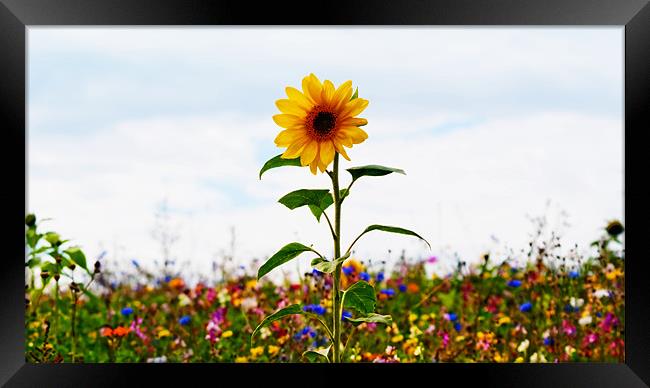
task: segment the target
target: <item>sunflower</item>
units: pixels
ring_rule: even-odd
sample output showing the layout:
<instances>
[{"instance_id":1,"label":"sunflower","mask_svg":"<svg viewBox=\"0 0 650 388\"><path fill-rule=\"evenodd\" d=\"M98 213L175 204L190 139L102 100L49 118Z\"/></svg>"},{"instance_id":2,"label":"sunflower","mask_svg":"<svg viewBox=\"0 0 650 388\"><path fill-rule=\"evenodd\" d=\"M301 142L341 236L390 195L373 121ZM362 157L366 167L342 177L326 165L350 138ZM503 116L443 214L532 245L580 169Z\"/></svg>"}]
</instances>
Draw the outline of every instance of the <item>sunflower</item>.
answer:
<instances>
[{"instance_id":1,"label":"sunflower","mask_svg":"<svg viewBox=\"0 0 650 388\"><path fill-rule=\"evenodd\" d=\"M318 168L322 173L333 162L336 151L350 161L344 147L349 148L364 141L368 136L366 132L359 127L367 124L367 119L354 117L363 111L368 106L368 100L360 98L352 98L352 81L348 81L335 88L332 82L328 80L321 82L313 73L302 79L302 92L292 87L286 87L287 99L276 100L276 105L282 113L272 116L275 123L284 128L275 139L275 144L279 147L287 147L286 151L281 156L285 159L292 159L300 157L301 166L309 165L312 173L316 174Z\"/></svg>"}]
</instances>

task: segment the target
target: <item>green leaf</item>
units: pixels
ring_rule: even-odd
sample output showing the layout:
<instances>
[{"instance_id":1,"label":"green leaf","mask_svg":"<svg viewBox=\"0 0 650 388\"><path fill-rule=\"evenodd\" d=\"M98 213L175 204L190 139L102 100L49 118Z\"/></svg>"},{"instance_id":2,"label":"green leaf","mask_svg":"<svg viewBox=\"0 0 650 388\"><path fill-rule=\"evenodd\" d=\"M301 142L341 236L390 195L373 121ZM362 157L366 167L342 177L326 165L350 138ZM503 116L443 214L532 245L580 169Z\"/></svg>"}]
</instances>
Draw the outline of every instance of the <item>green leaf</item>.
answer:
<instances>
[{"instance_id":1,"label":"green leaf","mask_svg":"<svg viewBox=\"0 0 650 388\"><path fill-rule=\"evenodd\" d=\"M358 98L358 88L357 86L353 95L352 94L350 101L354 100L354 99Z\"/></svg>"},{"instance_id":2,"label":"green leaf","mask_svg":"<svg viewBox=\"0 0 650 388\"><path fill-rule=\"evenodd\" d=\"M339 258L332 261L328 261L320 257L313 259L310 265L317 270L324 273L331 273L335 271L337 266L341 263L345 261L350 255L349 251L345 256Z\"/></svg>"},{"instance_id":3,"label":"green leaf","mask_svg":"<svg viewBox=\"0 0 650 388\"><path fill-rule=\"evenodd\" d=\"M51 245L55 245L56 243L60 241L60 235L54 232L48 232L46 233L45 234L45 238Z\"/></svg>"},{"instance_id":4,"label":"green leaf","mask_svg":"<svg viewBox=\"0 0 650 388\"><path fill-rule=\"evenodd\" d=\"M404 171L400 169L388 167L377 165L367 165L363 166L348 168L347 170L352 176L353 181L354 181L363 176L382 176L387 175L393 173L398 173L406 175Z\"/></svg>"},{"instance_id":5,"label":"green leaf","mask_svg":"<svg viewBox=\"0 0 650 388\"><path fill-rule=\"evenodd\" d=\"M87 265L86 258L82 250L78 247L73 247L66 249L64 252L69 256L70 260L76 264L78 266L88 271Z\"/></svg>"},{"instance_id":6,"label":"green leaf","mask_svg":"<svg viewBox=\"0 0 650 388\"><path fill-rule=\"evenodd\" d=\"M26 238L28 246L33 249L35 247L42 236L35 231L37 230L33 227L29 227L26 233Z\"/></svg>"},{"instance_id":7,"label":"green leaf","mask_svg":"<svg viewBox=\"0 0 650 388\"><path fill-rule=\"evenodd\" d=\"M302 315L304 312L299 304L294 304L279 310L272 314L264 318L261 323L257 326L251 335L251 343L252 345L253 338L258 331L262 328L277 320L281 319L287 316L292 315L298 314Z\"/></svg>"},{"instance_id":8,"label":"green leaf","mask_svg":"<svg viewBox=\"0 0 650 388\"><path fill-rule=\"evenodd\" d=\"M351 322L356 326L364 322L371 323L380 323L388 325L392 325L392 317L389 315L382 315L374 313L371 313L366 316L355 318L348 318L347 321Z\"/></svg>"},{"instance_id":9,"label":"green leaf","mask_svg":"<svg viewBox=\"0 0 650 388\"><path fill-rule=\"evenodd\" d=\"M25 263L26 268L27 267L32 268L39 265L41 263L41 259L37 257L35 257L30 259Z\"/></svg>"},{"instance_id":10,"label":"green leaf","mask_svg":"<svg viewBox=\"0 0 650 388\"><path fill-rule=\"evenodd\" d=\"M349 189L345 188L346 189L341 189L340 192L339 196L341 201L346 198L349 194Z\"/></svg>"},{"instance_id":11,"label":"green leaf","mask_svg":"<svg viewBox=\"0 0 650 388\"><path fill-rule=\"evenodd\" d=\"M331 344L327 347L322 349L306 350L301 356L307 359L311 362L315 362L316 360L320 358L324 358L328 363L329 361L328 354L331 347Z\"/></svg>"},{"instance_id":12,"label":"green leaf","mask_svg":"<svg viewBox=\"0 0 650 388\"><path fill-rule=\"evenodd\" d=\"M343 292L343 306L354 309L360 313L366 315L373 312L376 304L376 294L373 286L364 281L358 281Z\"/></svg>"},{"instance_id":13,"label":"green leaf","mask_svg":"<svg viewBox=\"0 0 650 388\"><path fill-rule=\"evenodd\" d=\"M381 225L374 224L368 227L360 234L355 241L365 234L372 231L376 230L393 233L408 235L416 237L422 240L431 248L429 242L415 232L403 228L391 226Z\"/></svg>"},{"instance_id":14,"label":"green leaf","mask_svg":"<svg viewBox=\"0 0 650 388\"><path fill-rule=\"evenodd\" d=\"M286 166L301 166L300 158L288 159L282 159L281 154L272 158L266 162L262 168L259 173L259 179L261 179L263 173L270 169Z\"/></svg>"},{"instance_id":15,"label":"green leaf","mask_svg":"<svg viewBox=\"0 0 650 388\"><path fill-rule=\"evenodd\" d=\"M299 243L294 242L286 245L271 257L259 268L257 276L258 280L265 275L275 268L291 260L299 255L304 252L311 251L319 254L311 248Z\"/></svg>"},{"instance_id":16,"label":"green leaf","mask_svg":"<svg viewBox=\"0 0 650 388\"><path fill-rule=\"evenodd\" d=\"M311 211L319 222L322 214L329 206L333 204L333 200L332 196L328 190L316 189L300 189L287 194L278 201L292 210L304 206L308 206Z\"/></svg>"}]
</instances>

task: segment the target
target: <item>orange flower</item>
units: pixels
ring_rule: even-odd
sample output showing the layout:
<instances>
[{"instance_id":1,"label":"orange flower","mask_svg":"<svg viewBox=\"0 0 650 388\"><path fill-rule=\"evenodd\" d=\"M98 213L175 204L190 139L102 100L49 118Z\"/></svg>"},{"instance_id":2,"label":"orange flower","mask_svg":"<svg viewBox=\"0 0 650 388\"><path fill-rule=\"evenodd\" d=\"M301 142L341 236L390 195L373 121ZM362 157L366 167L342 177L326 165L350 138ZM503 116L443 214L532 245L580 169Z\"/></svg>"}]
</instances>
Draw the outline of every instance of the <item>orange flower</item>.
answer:
<instances>
[{"instance_id":1,"label":"orange flower","mask_svg":"<svg viewBox=\"0 0 650 388\"><path fill-rule=\"evenodd\" d=\"M112 328L108 327L102 327L100 330L100 336L105 337L112 337L113 333L113 332Z\"/></svg>"},{"instance_id":2,"label":"orange flower","mask_svg":"<svg viewBox=\"0 0 650 388\"><path fill-rule=\"evenodd\" d=\"M173 278L169 283L170 287L179 289L184 288L185 285L183 280L179 278Z\"/></svg>"},{"instance_id":3,"label":"orange flower","mask_svg":"<svg viewBox=\"0 0 650 388\"><path fill-rule=\"evenodd\" d=\"M113 334L118 337L122 337L126 335L130 332L130 328L128 328L121 326L119 326L113 330Z\"/></svg>"},{"instance_id":4,"label":"orange flower","mask_svg":"<svg viewBox=\"0 0 650 388\"><path fill-rule=\"evenodd\" d=\"M407 287L409 293L418 293L420 290L419 286L415 283L409 283Z\"/></svg>"}]
</instances>

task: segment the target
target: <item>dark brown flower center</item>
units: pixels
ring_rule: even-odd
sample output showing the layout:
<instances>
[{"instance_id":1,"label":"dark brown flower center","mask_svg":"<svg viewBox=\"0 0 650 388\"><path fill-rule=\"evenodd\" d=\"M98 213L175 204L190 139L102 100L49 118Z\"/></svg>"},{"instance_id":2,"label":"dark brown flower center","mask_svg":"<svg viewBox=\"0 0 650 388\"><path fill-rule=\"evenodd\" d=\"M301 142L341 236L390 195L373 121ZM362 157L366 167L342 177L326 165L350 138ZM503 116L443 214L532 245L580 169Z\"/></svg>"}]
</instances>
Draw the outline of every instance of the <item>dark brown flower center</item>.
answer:
<instances>
[{"instance_id":1,"label":"dark brown flower center","mask_svg":"<svg viewBox=\"0 0 650 388\"><path fill-rule=\"evenodd\" d=\"M321 136L324 136L329 134L335 126L336 122L336 118L334 114L330 112L325 112L321 111L316 114L313 120L312 126L316 133Z\"/></svg>"}]
</instances>

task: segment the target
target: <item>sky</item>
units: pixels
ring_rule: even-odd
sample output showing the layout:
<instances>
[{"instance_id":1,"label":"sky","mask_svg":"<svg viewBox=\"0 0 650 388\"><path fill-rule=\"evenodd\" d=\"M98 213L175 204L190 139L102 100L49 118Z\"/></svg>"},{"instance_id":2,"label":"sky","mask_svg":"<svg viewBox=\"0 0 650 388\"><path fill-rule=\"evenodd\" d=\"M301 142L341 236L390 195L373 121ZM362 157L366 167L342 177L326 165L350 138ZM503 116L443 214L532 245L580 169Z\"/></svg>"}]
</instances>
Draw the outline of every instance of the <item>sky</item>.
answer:
<instances>
[{"instance_id":1,"label":"sky","mask_svg":"<svg viewBox=\"0 0 650 388\"><path fill-rule=\"evenodd\" d=\"M443 267L459 257L471 262L487 251L501 253L526 247L534 228L529 217L545 216L568 244L587 249L609 219L623 219L623 27L574 28L298 28L67 28L29 27L28 32L28 210L47 220L42 228L55 230L94 257L102 253L124 264L136 259L146 268L162 257L161 244L152 237L162 203L168 206L167 229L177 236L170 253L187 271L202 272L231 249L232 227L235 232L234 254L242 265L250 265L252 258L265 259L293 240L314 246L328 256L333 252L326 223L317 223L306 207L291 211L276 201L286 193L301 188L329 188L327 175L312 176L305 167L269 170L260 181L257 173L266 160L282 152L272 141L280 130L271 118L286 86L299 87L303 76L312 73L337 85L350 79L370 103L366 111L368 140L348 151L352 161L343 163L343 168L371 164L403 168L406 174L359 180L342 210L342 234L344 247L369 224L395 225L414 230L431 242L432 250L416 238L378 233L366 235L356 246L354 257L365 260L393 260L403 249L409 258L439 256ZM306 271L310 257L304 255L292 267Z\"/></svg>"}]
</instances>

